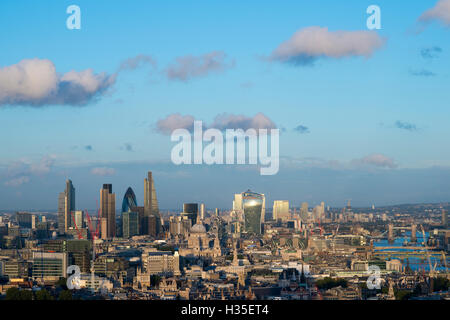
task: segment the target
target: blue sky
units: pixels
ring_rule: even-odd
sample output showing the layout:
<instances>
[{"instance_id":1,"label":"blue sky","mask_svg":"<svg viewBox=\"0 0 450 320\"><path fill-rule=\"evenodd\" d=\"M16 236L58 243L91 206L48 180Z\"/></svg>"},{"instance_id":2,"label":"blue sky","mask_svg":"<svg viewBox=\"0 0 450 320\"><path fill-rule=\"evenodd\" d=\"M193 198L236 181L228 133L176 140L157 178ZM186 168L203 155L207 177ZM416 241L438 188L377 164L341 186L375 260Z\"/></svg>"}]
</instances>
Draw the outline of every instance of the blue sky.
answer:
<instances>
[{"instance_id":1,"label":"blue sky","mask_svg":"<svg viewBox=\"0 0 450 320\"><path fill-rule=\"evenodd\" d=\"M5 99L0 105L0 125L2 153L0 157L0 209L56 208L57 193L64 188L64 178L71 177L80 195L77 200L80 206L93 209L101 183L112 182L120 200L129 185L139 194L147 170L154 170L161 208L179 208L183 201L205 201L208 207L231 207L232 193L244 191L248 187L268 195L269 202L284 196L295 206L302 201L323 202L342 206L348 198L360 205L449 200L450 137L449 82L450 61L449 56L450 22L435 14L426 25L417 21L425 12L439 5L438 1L419 1L407 4L403 1L173 1L167 3L161 1L18 1L0 2L0 68L13 66L26 59L48 59L60 75L89 69L115 78L83 105L42 101L35 105ZM212 123L219 113L253 117L260 112L283 130L280 139L281 165L279 175L261 178L258 171L250 167L213 167L175 166L170 163L171 138L156 131L156 122L176 113ZM298 31L312 26L327 27L329 31L368 31L366 25L366 7L376 3L381 9L381 30L373 31L386 42L368 57L349 54L343 57L319 56L312 65L295 65L270 59L274 51ZM213 51L225 54L223 69L180 81L167 76L164 71L181 57L201 57ZM81 30L68 30L66 7L76 3L81 9ZM157 64L144 63L134 69L119 70L122 62L140 55L152 58ZM384 156L385 162L365 161L373 154ZM300 134L293 129L300 125L308 128L307 133ZM92 168L103 168L102 175L92 174Z\"/></svg>"}]
</instances>

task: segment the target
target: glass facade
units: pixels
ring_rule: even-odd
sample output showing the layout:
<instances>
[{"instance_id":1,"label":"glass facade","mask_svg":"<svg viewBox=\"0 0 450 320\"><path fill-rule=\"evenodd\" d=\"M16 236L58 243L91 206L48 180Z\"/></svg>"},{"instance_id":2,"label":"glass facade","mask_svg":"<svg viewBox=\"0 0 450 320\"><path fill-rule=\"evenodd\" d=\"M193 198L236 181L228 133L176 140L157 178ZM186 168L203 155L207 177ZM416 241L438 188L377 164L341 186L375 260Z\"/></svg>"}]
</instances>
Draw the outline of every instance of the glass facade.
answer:
<instances>
[{"instance_id":1,"label":"glass facade","mask_svg":"<svg viewBox=\"0 0 450 320\"><path fill-rule=\"evenodd\" d=\"M123 237L125 238L129 238L131 237L139 234L139 216L137 212L123 212L122 215L122 229Z\"/></svg>"},{"instance_id":2,"label":"glass facade","mask_svg":"<svg viewBox=\"0 0 450 320\"><path fill-rule=\"evenodd\" d=\"M39 252L33 252L33 263L32 274L33 278L44 278L49 277L56 278L64 277L67 269L67 253L61 253Z\"/></svg>"},{"instance_id":3,"label":"glass facade","mask_svg":"<svg viewBox=\"0 0 450 320\"><path fill-rule=\"evenodd\" d=\"M135 235L139 235L139 213L135 211L137 204L136 196L131 187L129 187L126 192L123 199L122 206L122 236L125 238L129 238Z\"/></svg>"},{"instance_id":4,"label":"glass facade","mask_svg":"<svg viewBox=\"0 0 450 320\"><path fill-rule=\"evenodd\" d=\"M122 212L130 212L131 210L131 208L137 207L137 203L135 194L131 187L129 187L126 192L123 199L122 206Z\"/></svg>"},{"instance_id":5,"label":"glass facade","mask_svg":"<svg viewBox=\"0 0 450 320\"><path fill-rule=\"evenodd\" d=\"M244 214L244 224L245 232L259 234L261 234L261 225L263 221L264 209L265 203L265 199L264 195L252 192L249 190L246 192L242 193L242 203Z\"/></svg>"}]
</instances>

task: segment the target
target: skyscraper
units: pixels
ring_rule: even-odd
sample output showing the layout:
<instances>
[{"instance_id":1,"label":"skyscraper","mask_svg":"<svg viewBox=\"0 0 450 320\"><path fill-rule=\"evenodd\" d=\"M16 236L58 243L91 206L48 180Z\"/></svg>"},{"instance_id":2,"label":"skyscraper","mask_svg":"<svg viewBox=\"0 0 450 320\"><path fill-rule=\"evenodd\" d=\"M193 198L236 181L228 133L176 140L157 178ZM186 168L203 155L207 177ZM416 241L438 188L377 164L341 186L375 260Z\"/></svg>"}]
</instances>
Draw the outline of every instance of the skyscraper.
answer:
<instances>
[{"instance_id":1,"label":"skyscraper","mask_svg":"<svg viewBox=\"0 0 450 320\"><path fill-rule=\"evenodd\" d=\"M123 238L129 238L131 237L139 234L139 216L137 212L134 212L131 211L127 212L122 212L122 232Z\"/></svg>"},{"instance_id":2,"label":"skyscraper","mask_svg":"<svg viewBox=\"0 0 450 320\"><path fill-rule=\"evenodd\" d=\"M261 225L264 221L265 209L265 198L264 194L259 194L248 190L242 194L242 206L244 217L244 228L245 232L258 234L262 233Z\"/></svg>"},{"instance_id":3,"label":"skyscraper","mask_svg":"<svg viewBox=\"0 0 450 320\"><path fill-rule=\"evenodd\" d=\"M203 220L205 219L205 204L203 203L201 203L200 208L200 219Z\"/></svg>"},{"instance_id":4,"label":"skyscraper","mask_svg":"<svg viewBox=\"0 0 450 320\"><path fill-rule=\"evenodd\" d=\"M33 216L31 213L25 212L17 212L16 215L16 220L20 228L32 228L32 224Z\"/></svg>"},{"instance_id":5,"label":"skyscraper","mask_svg":"<svg viewBox=\"0 0 450 320\"><path fill-rule=\"evenodd\" d=\"M122 212L128 212L133 211L133 208L137 207L137 202L135 194L131 187L129 187L126 192L123 199L122 204Z\"/></svg>"},{"instance_id":6,"label":"skyscraper","mask_svg":"<svg viewBox=\"0 0 450 320\"><path fill-rule=\"evenodd\" d=\"M68 179L66 182L66 187L65 191L60 193L58 199L58 233L63 234L72 226L71 217L71 212L75 210L75 189L73 186L72 181Z\"/></svg>"},{"instance_id":7,"label":"skyscraper","mask_svg":"<svg viewBox=\"0 0 450 320\"><path fill-rule=\"evenodd\" d=\"M144 181L144 206L143 229L143 233L151 235L156 236L160 233L161 227L161 222L155 188L154 182L151 171L148 171L148 177Z\"/></svg>"},{"instance_id":8,"label":"skyscraper","mask_svg":"<svg viewBox=\"0 0 450 320\"><path fill-rule=\"evenodd\" d=\"M300 215L302 222L306 222L306 221L308 218L308 203L306 202L304 202L301 204Z\"/></svg>"},{"instance_id":9,"label":"skyscraper","mask_svg":"<svg viewBox=\"0 0 450 320\"><path fill-rule=\"evenodd\" d=\"M112 184L104 184L102 189L100 191L100 204L101 226L101 238L106 239L115 237L116 226L115 215L115 195L112 191Z\"/></svg>"},{"instance_id":10,"label":"skyscraper","mask_svg":"<svg viewBox=\"0 0 450 320\"><path fill-rule=\"evenodd\" d=\"M85 227L84 222L84 212L82 211L72 211L71 214L71 221L72 223L74 228L80 229Z\"/></svg>"},{"instance_id":11,"label":"skyscraper","mask_svg":"<svg viewBox=\"0 0 450 320\"><path fill-rule=\"evenodd\" d=\"M191 224L193 225L197 223L198 213L198 204L196 203L184 203L183 206L183 211L182 215L185 216L186 216L191 220Z\"/></svg>"},{"instance_id":12,"label":"skyscraper","mask_svg":"<svg viewBox=\"0 0 450 320\"><path fill-rule=\"evenodd\" d=\"M276 220L280 220L285 221L289 219L290 218L289 209L289 201L285 200L276 200L274 201L273 210L273 219Z\"/></svg>"},{"instance_id":13,"label":"skyscraper","mask_svg":"<svg viewBox=\"0 0 450 320\"><path fill-rule=\"evenodd\" d=\"M122 206L122 235L125 239L139 234L139 211L137 207L137 202L135 194L131 187L129 187L126 192L123 199Z\"/></svg>"}]
</instances>

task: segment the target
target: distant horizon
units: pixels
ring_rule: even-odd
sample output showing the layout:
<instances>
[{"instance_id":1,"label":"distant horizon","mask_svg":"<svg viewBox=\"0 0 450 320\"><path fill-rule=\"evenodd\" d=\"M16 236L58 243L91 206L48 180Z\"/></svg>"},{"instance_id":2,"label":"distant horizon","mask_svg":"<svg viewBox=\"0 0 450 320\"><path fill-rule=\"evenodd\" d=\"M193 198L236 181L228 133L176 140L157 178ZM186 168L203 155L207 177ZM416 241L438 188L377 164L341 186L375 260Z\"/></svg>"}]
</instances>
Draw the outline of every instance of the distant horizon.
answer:
<instances>
[{"instance_id":1,"label":"distant horizon","mask_svg":"<svg viewBox=\"0 0 450 320\"><path fill-rule=\"evenodd\" d=\"M427 203L406 203L386 205L375 206L375 210L380 209L395 207L410 206L427 206L425 205L435 206L450 207L450 200L449 202ZM28 212L32 213L32 212L53 214L57 214L57 209L52 210L46 209L0 209L0 213ZM179 213L183 211L179 209L160 209L158 210L165 212L169 212L171 211ZM351 209L371 209L371 206L352 206ZM88 209L76 209L79 211L97 212L96 210ZM346 207L344 206L342 207L330 206L330 209L342 209ZM289 206L290 209L300 209L302 206ZM230 211L233 208L217 208L220 210ZM210 207L212 208L204 207L208 211L212 211L216 209L215 207ZM272 206L268 207L266 206L266 210L272 210ZM308 206L309 210L310 209L315 207ZM120 210L116 210L116 213L120 213ZM285 200L284 198L279 200Z\"/></svg>"}]
</instances>

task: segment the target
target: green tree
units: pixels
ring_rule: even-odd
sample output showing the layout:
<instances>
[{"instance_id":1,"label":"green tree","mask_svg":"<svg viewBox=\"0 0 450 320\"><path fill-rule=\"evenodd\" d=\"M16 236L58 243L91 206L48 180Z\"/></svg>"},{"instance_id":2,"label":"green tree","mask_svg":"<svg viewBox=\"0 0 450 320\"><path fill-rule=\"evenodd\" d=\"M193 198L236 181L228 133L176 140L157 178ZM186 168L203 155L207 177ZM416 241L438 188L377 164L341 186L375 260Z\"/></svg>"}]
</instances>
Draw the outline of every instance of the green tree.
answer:
<instances>
[{"instance_id":1,"label":"green tree","mask_svg":"<svg viewBox=\"0 0 450 320\"><path fill-rule=\"evenodd\" d=\"M33 296L32 292L28 290L21 290L17 288L13 287L15 288L9 288L6 293L6 300L32 300Z\"/></svg>"},{"instance_id":2,"label":"green tree","mask_svg":"<svg viewBox=\"0 0 450 320\"><path fill-rule=\"evenodd\" d=\"M7 289L6 294L6 300L19 300L20 292L18 288L14 287Z\"/></svg>"},{"instance_id":3,"label":"green tree","mask_svg":"<svg viewBox=\"0 0 450 320\"><path fill-rule=\"evenodd\" d=\"M62 287L65 290L67 290L67 284L66 286L67 280L67 279L63 277L61 278L57 281L56 286Z\"/></svg>"},{"instance_id":4,"label":"green tree","mask_svg":"<svg viewBox=\"0 0 450 320\"><path fill-rule=\"evenodd\" d=\"M59 296L59 300L71 300L73 299L72 294L70 290L64 290L60 292Z\"/></svg>"},{"instance_id":5,"label":"green tree","mask_svg":"<svg viewBox=\"0 0 450 320\"><path fill-rule=\"evenodd\" d=\"M316 283L316 286L320 289L327 290L332 288L342 286L340 287L346 288L347 286L347 282L345 279L341 279L339 278L335 279L328 277L326 277L326 278L318 280Z\"/></svg>"},{"instance_id":6,"label":"green tree","mask_svg":"<svg viewBox=\"0 0 450 320\"><path fill-rule=\"evenodd\" d=\"M412 292L408 290L395 290L394 289L395 293L396 300L407 300L412 296Z\"/></svg>"},{"instance_id":7,"label":"green tree","mask_svg":"<svg viewBox=\"0 0 450 320\"><path fill-rule=\"evenodd\" d=\"M54 297L45 289L41 289L35 293L36 300L54 300Z\"/></svg>"}]
</instances>

